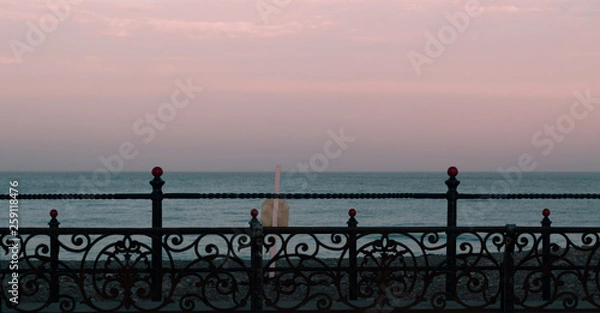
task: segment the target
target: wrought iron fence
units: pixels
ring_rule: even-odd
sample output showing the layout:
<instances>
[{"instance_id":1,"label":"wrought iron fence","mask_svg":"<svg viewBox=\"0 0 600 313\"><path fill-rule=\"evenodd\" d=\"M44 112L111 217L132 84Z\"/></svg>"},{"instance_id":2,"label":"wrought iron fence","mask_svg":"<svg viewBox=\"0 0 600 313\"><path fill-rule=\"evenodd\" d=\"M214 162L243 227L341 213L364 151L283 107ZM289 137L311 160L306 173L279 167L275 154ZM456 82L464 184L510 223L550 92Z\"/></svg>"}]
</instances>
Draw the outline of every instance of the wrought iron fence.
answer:
<instances>
[{"instance_id":1,"label":"wrought iron fence","mask_svg":"<svg viewBox=\"0 0 600 313\"><path fill-rule=\"evenodd\" d=\"M11 275L4 263L2 273L4 310L11 312L107 312L122 311L157 312L244 311L376 311L380 310L445 312L454 310L480 312L510 312L537 309L560 309L572 311L600 311L600 242L600 228L514 227L465 227L385 228L357 227L353 210L347 227L290 228L262 228L253 210L249 228L129 229L35 228L21 230L19 253L19 304L12 303L5 287L10 285ZM2 232L0 239L2 250L7 254L13 242L7 232ZM456 255L446 255L450 232L457 243ZM155 241L159 242L162 267L156 267L153 257L157 254ZM266 257L268 249L275 249L274 258ZM330 257L320 257L325 250ZM157 276L161 284L154 283Z\"/></svg>"},{"instance_id":2,"label":"wrought iron fence","mask_svg":"<svg viewBox=\"0 0 600 313\"><path fill-rule=\"evenodd\" d=\"M120 228L60 228L56 211L51 211L50 228L20 229L16 240L7 229L0 230L0 245L3 255L17 255L18 269L11 268L11 258L1 264L1 312L103 312L126 311L154 312L247 311L360 311L503 312L549 310L600 311L600 228L568 228L550 227L549 211L545 211L541 227L456 227L457 199L587 198L600 199L600 194L501 194L459 194L456 168L449 168L448 192L437 194L237 194L163 193L162 169L154 168L151 194L53 195L19 195L20 199L146 199L153 201L153 228L126 229ZM262 227L256 218L258 212L253 210L249 228L162 228L162 200L170 198L184 199L263 198L352 198L357 199L378 198L448 199L448 227L358 227L355 210L349 210L348 227ZM18 304L10 300L13 285L20 291ZM11 284L15 272L18 277L16 284ZM265 255L272 248L274 253L272 258Z\"/></svg>"}]
</instances>

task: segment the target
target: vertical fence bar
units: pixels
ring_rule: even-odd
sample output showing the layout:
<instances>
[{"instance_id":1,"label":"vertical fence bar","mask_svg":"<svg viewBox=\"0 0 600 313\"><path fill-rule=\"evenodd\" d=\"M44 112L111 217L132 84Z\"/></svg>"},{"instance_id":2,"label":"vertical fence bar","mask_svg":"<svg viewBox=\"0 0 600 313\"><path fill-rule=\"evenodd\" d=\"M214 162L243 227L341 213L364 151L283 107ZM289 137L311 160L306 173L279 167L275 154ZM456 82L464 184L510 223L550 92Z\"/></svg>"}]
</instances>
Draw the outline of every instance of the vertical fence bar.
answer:
<instances>
[{"instance_id":1,"label":"vertical fence bar","mask_svg":"<svg viewBox=\"0 0 600 313\"><path fill-rule=\"evenodd\" d=\"M457 203L458 195L457 188L460 183L456 178L458 174L458 169L453 166L447 169L447 174L449 175L449 179L444 182L448 188L446 195L447 201L447 227L452 228L457 227ZM456 296L456 237L456 233L452 231L447 231L447 247L446 256L448 261L447 266L448 273L446 275L446 283L445 288L447 295L453 298Z\"/></svg>"},{"instance_id":2,"label":"vertical fence bar","mask_svg":"<svg viewBox=\"0 0 600 313\"><path fill-rule=\"evenodd\" d=\"M514 292L514 278L515 274L514 269L514 254L516 239L516 225L512 224L506 225L505 244L505 249L502 270L502 291L501 312L506 313L510 313L514 312L514 303L515 299Z\"/></svg>"},{"instance_id":3,"label":"vertical fence bar","mask_svg":"<svg viewBox=\"0 0 600 313\"><path fill-rule=\"evenodd\" d=\"M258 209L252 209L251 214L252 218L250 222L251 248L251 271L252 271L250 279L251 293L251 312L256 313L262 313L263 309L263 273L264 273L262 256L263 240L263 228L259 220L257 219L258 213Z\"/></svg>"},{"instance_id":4,"label":"vertical fence bar","mask_svg":"<svg viewBox=\"0 0 600 313\"><path fill-rule=\"evenodd\" d=\"M541 223L543 229L542 232L542 300L546 301L550 300L551 290L551 282L550 261L549 257L550 253L550 235L549 231L552 223L549 218L550 210L546 208L542 212L544 217Z\"/></svg>"},{"instance_id":5,"label":"vertical fence bar","mask_svg":"<svg viewBox=\"0 0 600 313\"><path fill-rule=\"evenodd\" d=\"M55 232L51 232L50 237L50 302L58 302L58 298L60 290L59 278L57 274L59 259L59 249L58 236ZM57 219L58 211L54 209L52 209L49 214L51 216L51 220L48 224L50 229L57 229L60 223Z\"/></svg>"},{"instance_id":6,"label":"vertical fence bar","mask_svg":"<svg viewBox=\"0 0 600 313\"><path fill-rule=\"evenodd\" d=\"M355 219L356 213L356 209L352 208L347 212L350 217L347 223L350 229L348 240L349 248L349 266L350 270L349 275L349 295L348 293L349 300L357 300L357 294L356 296L357 286L357 258L356 260L357 255L356 228L358 224L357 220Z\"/></svg>"},{"instance_id":7,"label":"vertical fence bar","mask_svg":"<svg viewBox=\"0 0 600 313\"><path fill-rule=\"evenodd\" d=\"M154 293L152 297L152 301L161 301L162 297L162 282L163 278L162 273L162 247L161 242L162 238L156 235L152 239L152 261L151 284L152 290ZM163 171L161 167L154 167L151 172L154 177L154 179L150 181L152 188L151 198L152 204L152 229L158 229L162 228L162 206L163 196L162 187L165 183L161 178Z\"/></svg>"}]
</instances>

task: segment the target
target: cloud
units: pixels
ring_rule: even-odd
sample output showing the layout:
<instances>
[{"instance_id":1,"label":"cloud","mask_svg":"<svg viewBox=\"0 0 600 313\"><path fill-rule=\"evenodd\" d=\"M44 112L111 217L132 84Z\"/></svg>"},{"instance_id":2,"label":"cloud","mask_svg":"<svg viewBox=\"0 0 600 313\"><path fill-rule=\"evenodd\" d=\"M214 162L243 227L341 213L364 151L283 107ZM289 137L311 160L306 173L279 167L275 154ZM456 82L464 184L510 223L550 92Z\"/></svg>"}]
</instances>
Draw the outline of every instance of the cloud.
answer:
<instances>
[{"instance_id":1,"label":"cloud","mask_svg":"<svg viewBox=\"0 0 600 313\"><path fill-rule=\"evenodd\" d=\"M157 32L161 33L176 34L194 38L233 38L238 37L261 38L269 38L290 35L301 32L304 26L297 22L291 22L279 25L266 25L245 21L204 21L177 19L147 18L143 19L123 17L111 17L92 11L85 11L87 17L81 18L87 23L92 23L91 18L102 23L99 31L105 35L117 37L127 37L142 33L153 33Z\"/></svg>"},{"instance_id":2,"label":"cloud","mask_svg":"<svg viewBox=\"0 0 600 313\"><path fill-rule=\"evenodd\" d=\"M21 63L17 60L11 57L8 57L0 56L0 64L18 64Z\"/></svg>"},{"instance_id":3,"label":"cloud","mask_svg":"<svg viewBox=\"0 0 600 313\"><path fill-rule=\"evenodd\" d=\"M25 1L17 3L17 1L2 1L0 4L0 18L3 20L24 21L30 19L38 19L43 10L47 10L47 6L42 2L30 1Z\"/></svg>"},{"instance_id":4,"label":"cloud","mask_svg":"<svg viewBox=\"0 0 600 313\"><path fill-rule=\"evenodd\" d=\"M530 7L519 7L512 5L503 5L505 6L500 6L492 8L490 11L492 10L498 12L518 13L522 13L539 12L545 11L546 10L542 8Z\"/></svg>"},{"instance_id":5,"label":"cloud","mask_svg":"<svg viewBox=\"0 0 600 313\"><path fill-rule=\"evenodd\" d=\"M178 33L184 32L206 38L217 37L232 37L245 36L263 38L277 37L294 34L300 32L303 27L297 22L292 22L280 25L261 25L253 23L241 21L235 22L202 22L190 21L168 20L155 19L147 22L147 25L152 27L159 32Z\"/></svg>"},{"instance_id":6,"label":"cloud","mask_svg":"<svg viewBox=\"0 0 600 313\"><path fill-rule=\"evenodd\" d=\"M600 1L592 0L593 1L547 0L538 0L522 1L508 0L500 3L490 2L486 7L486 12L493 12L509 14L524 14L536 12L542 12L545 14L557 13L561 15L572 16L598 16L600 13Z\"/></svg>"}]
</instances>

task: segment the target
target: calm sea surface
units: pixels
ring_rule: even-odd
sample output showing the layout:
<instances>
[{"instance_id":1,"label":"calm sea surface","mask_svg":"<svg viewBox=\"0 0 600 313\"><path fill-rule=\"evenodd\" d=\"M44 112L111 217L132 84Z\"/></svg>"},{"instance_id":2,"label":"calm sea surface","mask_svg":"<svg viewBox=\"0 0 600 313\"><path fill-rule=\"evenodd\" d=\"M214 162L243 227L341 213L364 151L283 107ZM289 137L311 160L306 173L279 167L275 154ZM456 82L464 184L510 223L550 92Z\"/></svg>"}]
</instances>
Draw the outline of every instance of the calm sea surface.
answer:
<instances>
[{"instance_id":1,"label":"calm sea surface","mask_svg":"<svg viewBox=\"0 0 600 313\"><path fill-rule=\"evenodd\" d=\"M290 226L346 226L348 208L356 208L359 226L443 226L446 222L446 200L432 200L392 199L388 200L290 200ZM551 208L552 226L600 226L600 200L458 200L458 226L503 226L509 223L521 226L540 226L542 208ZM21 200L20 205L19 227L47 227L49 209L58 209L61 227L149 227L151 223L151 204L149 200ZM443 192L447 190L444 182L448 177L443 173L318 173L310 177L283 173L281 192L340 193ZM42 173L1 172L0 186L4 185L2 194L8 193L9 181L17 179L19 193L72 193L87 192L126 193L151 192L149 182L152 177L149 173L119 173L107 179L102 176L94 178L91 173L62 172ZM464 193L600 193L600 173L523 173L519 181L515 174L510 180L497 173L462 173L457 177L461 182L458 191ZM246 227L250 218L249 210L260 207L262 199L238 200L167 200L163 202L163 227ZM163 192L232 193L274 192L274 173L165 173L162 178L166 181ZM2 205L8 217L8 202ZM8 225L7 217L3 224Z\"/></svg>"}]
</instances>

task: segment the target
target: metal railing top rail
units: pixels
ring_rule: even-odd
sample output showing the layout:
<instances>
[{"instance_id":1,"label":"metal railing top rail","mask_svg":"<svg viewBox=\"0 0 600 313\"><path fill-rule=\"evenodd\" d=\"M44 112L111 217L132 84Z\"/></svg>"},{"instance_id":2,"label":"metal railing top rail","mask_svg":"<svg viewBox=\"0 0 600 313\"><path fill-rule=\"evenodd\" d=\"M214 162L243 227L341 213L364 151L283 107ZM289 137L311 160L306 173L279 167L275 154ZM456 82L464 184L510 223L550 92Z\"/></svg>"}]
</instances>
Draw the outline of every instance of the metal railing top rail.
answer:
<instances>
[{"instance_id":1,"label":"metal railing top rail","mask_svg":"<svg viewBox=\"0 0 600 313\"><path fill-rule=\"evenodd\" d=\"M447 193L281 193L277 194L273 193L163 193L162 199L273 199L376 199L447 199ZM117 193L95 194L65 194L57 193L55 194L19 194L19 200L120 200L126 199L135 200L151 200L151 193ZM457 199L600 199L600 193L563 193L561 194L541 193L481 194L461 193L457 193ZM12 199L10 195L0 194L0 200L8 200Z\"/></svg>"},{"instance_id":2,"label":"metal railing top rail","mask_svg":"<svg viewBox=\"0 0 600 313\"><path fill-rule=\"evenodd\" d=\"M390 227L354 227L340 226L326 227L299 226L295 227L264 227L264 234L327 234L325 235L350 233L359 234L365 234L374 233L378 234L391 233L443 233L450 232L460 234L503 232L507 228L499 226L451 227L441 226L426 227L414 226ZM164 235L211 234L236 235L248 233L249 227L210 227L196 228L192 227L178 228L174 227L168 228L150 228L146 227L136 228L129 227L125 228L85 228L69 227L59 228L38 227L34 228L19 228L19 235L36 234L36 235L51 234L61 235L76 234L94 235L117 234L142 235L147 234ZM552 227L542 231L552 234L592 234L597 233L600 239L600 227ZM516 233L541 233L540 227L534 226L516 226ZM2 228L0 232L0 237L10 235L10 230Z\"/></svg>"},{"instance_id":3,"label":"metal railing top rail","mask_svg":"<svg viewBox=\"0 0 600 313\"><path fill-rule=\"evenodd\" d=\"M161 167L155 167L151 172L154 178L150 183L153 187L153 191L149 193L59 193L27 194L18 194L18 200L95 200L118 199L138 199L142 200L169 199L286 199L451 199L455 200L462 199L600 199L600 193L562 193L558 194L548 193L486 193L482 194L458 193L457 188L460 183L456 178L459 172L457 168L453 166L446 171L449 177L445 182L449 189L444 193L163 193L162 188L165 182L161 178L163 171ZM16 195L6 194L0 194L0 200L7 200L14 199Z\"/></svg>"}]
</instances>

